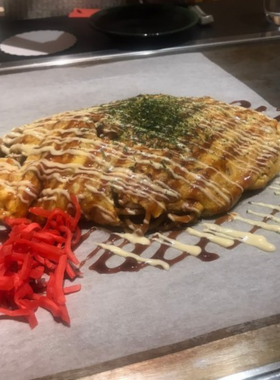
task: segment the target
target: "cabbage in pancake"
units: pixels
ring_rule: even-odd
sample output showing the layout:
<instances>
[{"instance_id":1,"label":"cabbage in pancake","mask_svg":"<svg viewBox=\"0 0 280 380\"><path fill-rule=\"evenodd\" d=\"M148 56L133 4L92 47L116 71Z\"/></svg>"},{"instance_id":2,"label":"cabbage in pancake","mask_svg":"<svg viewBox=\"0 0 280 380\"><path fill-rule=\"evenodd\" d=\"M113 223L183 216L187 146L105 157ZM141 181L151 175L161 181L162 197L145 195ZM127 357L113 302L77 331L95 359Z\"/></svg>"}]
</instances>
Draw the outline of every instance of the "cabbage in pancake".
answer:
<instances>
[{"instance_id":1,"label":"cabbage in pancake","mask_svg":"<svg viewBox=\"0 0 280 380\"><path fill-rule=\"evenodd\" d=\"M225 212L236 203L244 191L263 188L279 171L280 164L279 123L258 112L226 104L208 97L198 98L174 97L166 95L142 95L135 97L78 111L67 112L17 128L3 138L1 142L0 201L1 218L7 215L26 216L30 206L39 206L49 209L58 207L71 212L70 194L77 194L85 218L97 224L128 227L133 230L140 223L143 232L148 226L171 222L177 224L190 222L201 216L210 216Z\"/></svg>"}]
</instances>

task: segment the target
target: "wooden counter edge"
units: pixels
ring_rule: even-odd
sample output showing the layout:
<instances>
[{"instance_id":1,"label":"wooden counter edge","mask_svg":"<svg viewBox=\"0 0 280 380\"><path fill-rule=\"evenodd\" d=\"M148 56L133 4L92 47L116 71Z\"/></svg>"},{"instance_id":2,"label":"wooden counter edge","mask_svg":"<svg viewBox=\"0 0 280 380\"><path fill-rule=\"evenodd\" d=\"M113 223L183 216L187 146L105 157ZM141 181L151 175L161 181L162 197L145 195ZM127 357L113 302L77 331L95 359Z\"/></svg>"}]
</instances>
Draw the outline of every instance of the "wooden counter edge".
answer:
<instances>
[{"instance_id":1,"label":"wooden counter edge","mask_svg":"<svg viewBox=\"0 0 280 380\"><path fill-rule=\"evenodd\" d=\"M276 362L280 360L280 324L276 324L240 334L209 343L203 345L153 359L144 361L90 376L80 377L79 380L135 380L142 379L165 380L173 378L177 380L186 379L211 380Z\"/></svg>"}]
</instances>

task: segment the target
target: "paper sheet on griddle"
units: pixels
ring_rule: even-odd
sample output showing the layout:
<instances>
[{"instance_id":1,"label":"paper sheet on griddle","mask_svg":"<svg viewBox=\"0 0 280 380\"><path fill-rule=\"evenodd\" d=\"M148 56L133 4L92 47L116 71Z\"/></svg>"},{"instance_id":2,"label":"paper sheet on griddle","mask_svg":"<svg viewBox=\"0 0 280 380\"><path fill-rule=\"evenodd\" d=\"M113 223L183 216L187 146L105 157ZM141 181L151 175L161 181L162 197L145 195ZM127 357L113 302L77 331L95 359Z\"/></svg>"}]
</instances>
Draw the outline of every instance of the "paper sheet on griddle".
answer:
<instances>
[{"instance_id":1,"label":"paper sheet on griddle","mask_svg":"<svg viewBox=\"0 0 280 380\"><path fill-rule=\"evenodd\" d=\"M82 285L82 291L67 297L72 326L68 328L53 321L50 315L44 310L37 311L39 326L32 331L27 324L5 319L0 321L1 341L1 378L28 379L93 365L117 358L171 344L226 327L280 313L279 291L280 285L280 252L267 253L243 244L232 250L226 250L210 243L209 248L222 256L218 260L208 263L190 256L167 271L149 267L134 273L124 272L112 275L101 275L88 270L88 264L84 268L84 278L79 281ZM271 106L250 89L200 54L193 53L180 55L80 67L63 68L2 76L0 83L0 135L14 127L54 113L80 108L144 93L163 93L182 96L210 96L228 102L244 99L252 103L252 109L264 105L272 117L276 114ZM81 260L95 247L95 243L106 240L107 234L99 232L92 235L77 252ZM271 188L253 196L256 201L279 204L279 199ZM271 243L279 246L279 234L262 231ZM244 216L248 206L247 198L234 209ZM230 226L248 231L251 227L235 220ZM196 242L197 238L185 234L179 239L189 243ZM267 212L256 206L249 206L256 211Z\"/></svg>"}]
</instances>

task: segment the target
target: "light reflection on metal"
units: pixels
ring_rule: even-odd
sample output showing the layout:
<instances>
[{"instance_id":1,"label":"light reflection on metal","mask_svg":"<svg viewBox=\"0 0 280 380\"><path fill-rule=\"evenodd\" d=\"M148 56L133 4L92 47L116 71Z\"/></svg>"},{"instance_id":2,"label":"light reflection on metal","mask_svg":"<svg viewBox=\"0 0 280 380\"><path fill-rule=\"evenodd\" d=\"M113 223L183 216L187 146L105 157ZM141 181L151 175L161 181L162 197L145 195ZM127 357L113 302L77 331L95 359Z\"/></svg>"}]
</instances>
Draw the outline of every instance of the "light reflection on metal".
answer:
<instances>
[{"instance_id":1,"label":"light reflection on metal","mask_svg":"<svg viewBox=\"0 0 280 380\"><path fill-rule=\"evenodd\" d=\"M24 71L29 71L60 66L70 66L84 64L93 64L97 63L117 61L133 59L156 56L185 53L189 52L200 51L207 48L236 45L252 42L268 41L280 39L280 27L278 31L268 32L241 36L227 37L223 38L194 41L179 46L148 50L120 52L119 50L96 51L87 53L75 54L67 56L37 58L27 59L20 61L15 61L4 63L0 63L0 74L12 73Z\"/></svg>"},{"instance_id":2,"label":"light reflection on metal","mask_svg":"<svg viewBox=\"0 0 280 380\"><path fill-rule=\"evenodd\" d=\"M231 375L222 378L216 379L219 380L272 380L279 380L280 378L280 362L276 362L271 364L250 370L249 370Z\"/></svg>"}]
</instances>

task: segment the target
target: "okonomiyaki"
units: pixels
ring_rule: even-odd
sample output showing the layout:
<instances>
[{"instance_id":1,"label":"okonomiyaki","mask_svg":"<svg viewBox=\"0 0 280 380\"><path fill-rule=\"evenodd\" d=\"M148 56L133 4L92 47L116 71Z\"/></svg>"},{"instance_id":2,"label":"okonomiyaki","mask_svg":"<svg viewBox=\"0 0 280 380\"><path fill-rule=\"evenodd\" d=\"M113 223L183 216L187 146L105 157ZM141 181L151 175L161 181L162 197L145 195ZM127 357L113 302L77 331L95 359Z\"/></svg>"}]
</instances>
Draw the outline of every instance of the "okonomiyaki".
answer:
<instances>
[{"instance_id":1,"label":"okonomiyaki","mask_svg":"<svg viewBox=\"0 0 280 380\"><path fill-rule=\"evenodd\" d=\"M47 209L59 208L72 212L71 195L76 195L81 206L84 218L100 225L119 226L129 230L141 229L144 233L149 227L164 224L187 224L205 216L213 216L227 211L233 207L245 191L264 188L280 169L280 124L261 113L221 102L208 97L196 98L177 97L161 95L143 95L81 110L62 113L14 129L0 140L0 208L1 218L8 216L27 216L30 206L38 206Z\"/></svg>"}]
</instances>

